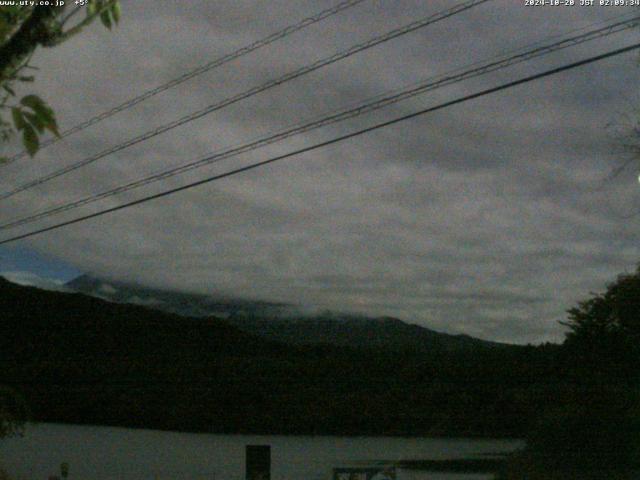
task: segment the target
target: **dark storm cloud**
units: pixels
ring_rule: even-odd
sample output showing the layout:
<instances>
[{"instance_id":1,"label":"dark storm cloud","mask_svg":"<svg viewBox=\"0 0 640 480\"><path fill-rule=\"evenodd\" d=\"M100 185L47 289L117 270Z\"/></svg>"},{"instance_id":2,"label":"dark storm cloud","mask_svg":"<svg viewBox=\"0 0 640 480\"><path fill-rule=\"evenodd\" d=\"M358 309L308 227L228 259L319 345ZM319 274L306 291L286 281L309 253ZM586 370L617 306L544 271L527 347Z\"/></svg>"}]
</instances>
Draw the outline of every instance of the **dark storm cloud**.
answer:
<instances>
[{"instance_id":1,"label":"dark storm cloud","mask_svg":"<svg viewBox=\"0 0 640 480\"><path fill-rule=\"evenodd\" d=\"M637 101L637 57L631 54L477 100L253 172L32 239L27 244L60 257L82 271L169 288L217 293L391 316L442 330L513 342L560 340L564 310L637 262L638 217L622 218L638 204L636 175L632 167L602 189L602 180L623 158L607 125L633 112ZM269 133L377 95L529 43L631 11L612 8L526 8L522 2L496 1L353 57L102 160L87 168L10 199L2 213L3 220L86 195ZM54 107L66 127L332 4L324 1L162 2L125 2L123 23L112 33L96 27L65 45L36 55L39 91ZM197 109L402 24L453 5L453 1L371 1L178 87L62 142L29 161L7 168L0 182L3 189L51 171ZM329 138L337 134L638 40L635 31L418 97L359 119L300 136L145 189L149 193ZM119 197L86 208L85 213L120 203ZM142 191L121 198L138 199Z\"/></svg>"}]
</instances>

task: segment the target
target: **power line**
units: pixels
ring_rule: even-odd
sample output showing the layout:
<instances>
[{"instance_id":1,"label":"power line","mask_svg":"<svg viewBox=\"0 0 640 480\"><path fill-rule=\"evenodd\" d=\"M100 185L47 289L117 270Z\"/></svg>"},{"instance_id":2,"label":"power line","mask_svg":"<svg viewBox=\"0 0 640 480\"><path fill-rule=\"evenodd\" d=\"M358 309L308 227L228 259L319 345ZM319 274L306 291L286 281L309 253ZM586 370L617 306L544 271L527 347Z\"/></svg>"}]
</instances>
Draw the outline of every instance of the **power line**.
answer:
<instances>
[{"instance_id":1,"label":"power line","mask_svg":"<svg viewBox=\"0 0 640 480\"><path fill-rule=\"evenodd\" d=\"M27 224L56 214L64 212L162 180L268 145L292 136L352 118L396 103L433 90L492 72L566 48L626 30L637 26L640 16L635 17L562 40L528 50L518 49L516 54L496 61L477 62L473 64L482 66L466 70L459 68L449 75L445 74L397 91L386 96L378 96L361 103L357 106L292 128L288 128L278 133L217 153L210 154L198 160L151 175L97 194L91 195L75 201L62 204L0 225L0 231ZM533 45L540 45L539 41Z\"/></svg>"},{"instance_id":2,"label":"power line","mask_svg":"<svg viewBox=\"0 0 640 480\"><path fill-rule=\"evenodd\" d=\"M440 110L474 99L536 80L554 75L565 71L628 52L640 48L640 43L635 44L549 70L490 88L402 116L322 142L306 147L259 162L216 175L194 182L117 206L23 234L0 241L0 245L5 244L78 223L110 213L154 200L218 180L251 170L288 158L321 148L423 115Z\"/></svg>"},{"instance_id":3,"label":"power line","mask_svg":"<svg viewBox=\"0 0 640 480\"><path fill-rule=\"evenodd\" d=\"M303 67L278 78L208 106L200 110L140 135L106 150L32 181L28 182L0 195L0 201L23 191L40 185L90 164L109 155L125 149L228 106L334 63L360 52L430 25L492 0L468 0L453 7L395 29L381 35Z\"/></svg>"},{"instance_id":4,"label":"power line","mask_svg":"<svg viewBox=\"0 0 640 480\"><path fill-rule=\"evenodd\" d=\"M189 71L167 82L147 91L68 129L61 132L60 137L53 137L41 143L40 150L56 143L60 140L81 131L102 121L122 111L130 108L156 95L238 58L271 44L294 33L359 4L367 0L346 0L332 7L315 14L259 40ZM7 165L27 155L27 151L22 151L6 160L1 166Z\"/></svg>"}]
</instances>

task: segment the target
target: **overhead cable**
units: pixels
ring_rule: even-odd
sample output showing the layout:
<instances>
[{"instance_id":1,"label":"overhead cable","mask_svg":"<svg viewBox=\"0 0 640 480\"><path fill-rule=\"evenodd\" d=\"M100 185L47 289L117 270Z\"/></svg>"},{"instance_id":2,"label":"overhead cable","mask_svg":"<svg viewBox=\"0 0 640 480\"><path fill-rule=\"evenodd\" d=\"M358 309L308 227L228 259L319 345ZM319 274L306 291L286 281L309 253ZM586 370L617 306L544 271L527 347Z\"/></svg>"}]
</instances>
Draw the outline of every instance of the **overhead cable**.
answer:
<instances>
[{"instance_id":1,"label":"overhead cable","mask_svg":"<svg viewBox=\"0 0 640 480\"><path fill-rule=\"evenodd\" d=\"M334 6L286 27L270 35L189 71L167 82L147 91L72 127L61 132L59 137L53 137L44 141L39 145L41 150L67 137L83 130L134 106L165 91L207 72L277 41L305 28L357 5L367 0L346 0ZM8 165L27 155L26 150L10 157L4 162L0 166Z\"/></svg>"},{"instance_id":2,"label":"overhead cable","mask_svg":"<svg viewBox=\"0 0 640 480\"><path fill-rule=\"evenodd\" d=\"M199 168L248 152L293 136L333 124L380 109L427 92L502 69L573 46L636 27L640 21L640 15L630 19L618 22L565 39L523 51L519 49L519 53L493 61L475 62L481 66L465 70L456 69L453 74L447 74L428 79L411 87L400 90L386 96L377 96L358 105L304 124L285 129L279 132L220 152L215 152L197 160L153 174L99 193L90 195L75 201L64 203L33 214L0 224L0 230L10 229L77 208Z\"/></svg>"},{"instance_id":3,"label":"overhead cable","mask_svg":"<svg viewBox=\"0 0 640 480\"><path fill-rule=\"evenodd\" d=\"M398 28L320 60L270 81L210 105L200 110L144 133L96 154L85 158L79 161L36 179L20 185L13 189L0 194L0 200L5 199L31 188L38 186L91 164L105 157L150 139L166 132L260 93L339 61L360 52L453 16L474 7L492 0L468 0L448 9Z\"/></svg>"},{"instance_id":4,"label":"overhead cable","mask_svg":"<svg viewBox=\"0 0 640 480\"><path fill-rule=\"evenodd\" d=\"M312 151L389 126L420 116L472 100L481 97L569 70L629 52L640 48L640 43L631 45L548 70L471 94L408 114L316 144L302 148L255 163L193 182L182 186L151 195L126 203L43 228L19 235L0 241L0 245L13 242L101 216L155 200L254 169L288 158Z\"/></svg>"}]
</instances>

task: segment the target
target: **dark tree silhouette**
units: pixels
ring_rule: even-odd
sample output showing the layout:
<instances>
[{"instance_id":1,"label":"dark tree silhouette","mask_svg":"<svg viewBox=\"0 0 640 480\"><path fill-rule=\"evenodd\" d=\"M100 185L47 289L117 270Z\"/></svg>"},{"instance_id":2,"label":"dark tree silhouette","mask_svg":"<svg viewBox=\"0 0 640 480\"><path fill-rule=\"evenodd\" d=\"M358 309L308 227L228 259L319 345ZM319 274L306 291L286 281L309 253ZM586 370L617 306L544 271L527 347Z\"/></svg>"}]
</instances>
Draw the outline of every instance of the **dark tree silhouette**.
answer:
<instances>
[{"instance_id":1,"label":"dark tree silhouette","mask_svg":"<svg viewBox=\"0 0 640 480\"><path fill-rule=\"evenodd\" d=\"M591 374L585 374L585 378L596 376L607 379L607 383L620 382L632 385L638 385L640 357L640 266L634 273L620 275L615 282L608 285L604 293L596 294L591 298L581 302L575 307L568 310L569 320L561 323L570 329L566 337L565 345L569 354L573 355L575 360L580 361L582 370L591 369Z\"/></svg>"},{"instance_id":2,"label":"dark tree silhouette","mask_svg":"<svg viewBox=\"0 0 640 480\"><path fill-rule=\"evenodd\" d=\"M562 379L528 437L527 449L510 461L501 479L553 479L557 478L604 479L614 478L625 479L637 478L640 467L640 294L640 266L634 273L621 275L601 293L594 293L589 299L579 302L577 306L568 310L568 321L561 323L569 328L559 356L557 367Z\"/></svg>"}]
</instances>

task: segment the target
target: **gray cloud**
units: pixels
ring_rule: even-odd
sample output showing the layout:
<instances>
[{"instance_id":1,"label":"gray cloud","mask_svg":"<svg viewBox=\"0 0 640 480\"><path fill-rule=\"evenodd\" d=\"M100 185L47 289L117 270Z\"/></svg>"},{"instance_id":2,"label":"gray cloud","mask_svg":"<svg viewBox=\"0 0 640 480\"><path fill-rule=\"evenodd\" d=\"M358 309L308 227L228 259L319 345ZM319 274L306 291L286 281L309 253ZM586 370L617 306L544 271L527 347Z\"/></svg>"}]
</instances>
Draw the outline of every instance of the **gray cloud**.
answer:
<instances>
[{"instance_id":1,"label":"gray cloud","mask_svg":"<svg viewBox=\"0 0 640 480\"><path fill-rule=\"evenodd\" d=\"M639 207L635 163L620 177L601 188L601 181L625 156L615 151L617 140L605 126L635 111L638 71L633 53L471 102L204 187L41 236L25 243L84 270L112 278L183 290L224 294L398 317L436 329L505 341L532 342L561 339L564 310L638 261L638 217L622 218ZM497 1L356 56L105 159L88 168L5 201L1 221L89 194L251 139L356 102L541 39L631 11L600 7L528 8L517 2ZM97 27L61 47L38 53L33 62L41 68L35 88L53 105L64 127L72 125L184 71L250 42L331 4L325 1L195 1L188 4L143 0L125 4L122 24L111 33ZM451 1L375 0L163 94L44 151L39 157L6 168L0 182L2 189L58 168L161 124L401 24L452 5ZM319 141L337 134L637 40L635 31L441 90L364 117L290 140L82 210L89 212Z\"/></svg>"}]
</instances>

